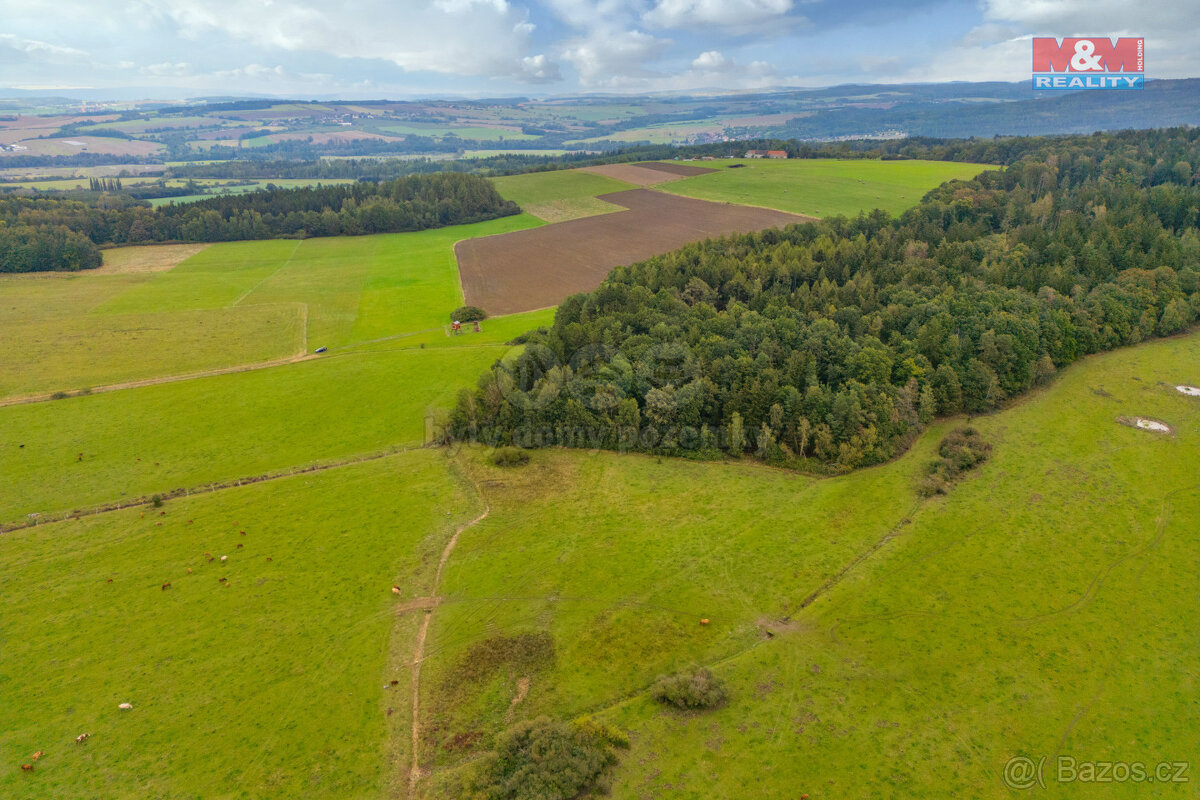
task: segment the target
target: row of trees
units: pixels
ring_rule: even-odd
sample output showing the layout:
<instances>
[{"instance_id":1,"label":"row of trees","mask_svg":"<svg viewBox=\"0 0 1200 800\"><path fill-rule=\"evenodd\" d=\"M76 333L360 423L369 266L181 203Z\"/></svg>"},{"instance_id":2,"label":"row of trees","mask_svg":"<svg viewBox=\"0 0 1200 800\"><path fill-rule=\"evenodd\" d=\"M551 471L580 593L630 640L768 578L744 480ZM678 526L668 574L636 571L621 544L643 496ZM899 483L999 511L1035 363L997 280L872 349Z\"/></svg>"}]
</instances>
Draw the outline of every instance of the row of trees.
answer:
<instances>
[{"instance_id":1,"label":"row of trees","mask_svg":"<svg viewBox=\"0 0 1200 800\"><path fill-rule=\"evenodd\" d=\"M98 265L99 260L88 255L99 244L132 244L169 241L208 242L293 237L352 235L418 230L481 221L520 212L516 204L502 199L489 180L457 172L404 177L389 182L323 186L221 196L188 204L170 205L155 209L124 194L104 194L83 199L43 196L0 196L0 230L6 230L13 247L31 255L15 260L16 268L0 267L3 271L66 270Z\"/></svg>"},{"instance_id":2,"label":"row of trees","mask_svg":"<svg viewBox=\"0 0 1200 800\"><path fill-rule=\"evenodd\" d=\"M613 272L595 292L571 297L561 305L552 328L528 335L525 352L511 363L495 365L474 390L463 393L449 423L452 435L502 444L562 444L674 453L756 452L774 463L818 462L836 470L877 463L896 455L935 415L986 411L1038 384L1082 355L1184 330L1200 315L1200 197L1193 166L1200 163L1200 130L1178 129L1024 142L1025 152L1006 169L944 184L899 218L877 212L702 243Z\"/></svg>"}]
</instances>

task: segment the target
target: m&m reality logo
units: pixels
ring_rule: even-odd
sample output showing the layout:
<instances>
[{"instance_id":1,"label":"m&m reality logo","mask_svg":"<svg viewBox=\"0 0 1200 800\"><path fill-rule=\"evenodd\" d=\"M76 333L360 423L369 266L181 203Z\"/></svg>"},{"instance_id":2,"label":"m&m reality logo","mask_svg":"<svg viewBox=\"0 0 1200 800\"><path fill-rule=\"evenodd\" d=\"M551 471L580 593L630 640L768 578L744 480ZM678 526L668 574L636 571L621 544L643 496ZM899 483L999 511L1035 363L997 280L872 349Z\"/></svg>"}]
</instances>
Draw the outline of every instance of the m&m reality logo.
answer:
<instances>
[{"instance_id":1,"label":"m&m reality logo","mask_svg":"<svg viewBox=\"0 0 1200 800\"><path fill-rule=\"evenodd\" d=\"M1063 39L1035 37L1033 41L1033 88L1045 90L1110 89L1142 89L1144 82L1144 39L1140 37L1122 37L1114 42L1106 37L1068 38Z\"/></svg>"}]
</instances>

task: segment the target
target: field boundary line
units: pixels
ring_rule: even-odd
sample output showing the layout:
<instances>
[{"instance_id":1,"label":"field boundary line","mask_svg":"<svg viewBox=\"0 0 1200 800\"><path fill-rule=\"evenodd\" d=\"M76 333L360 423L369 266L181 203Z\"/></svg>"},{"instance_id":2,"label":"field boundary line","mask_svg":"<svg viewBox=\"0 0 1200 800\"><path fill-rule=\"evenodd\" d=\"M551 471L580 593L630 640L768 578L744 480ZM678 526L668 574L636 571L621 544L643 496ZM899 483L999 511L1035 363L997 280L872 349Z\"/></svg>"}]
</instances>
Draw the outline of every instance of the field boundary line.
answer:
<instances>
[{"instance_id":1,"label":"field boundary line","mask_svg":"<svg viewBox=\"0 0 1200 800\"><path fill-rule=\"evenodd\" d=\"M236 300L229 304L230 308L240 305L243 300L256 290L264 283L290 264L294 258L296 252L304 240L302 239L297 241L292 251L282 264L241 294Z\"/></svg>"},{"instance_id":2,"label":"field boundary line","mask_svg":"<svg viewBox=\"0 0 1200 800\"><path fill-rule=\"evenodd\" d=\"M413 442L394 446L388 449L322 463L309 464L266 473L170 490L157 494L162 501L212 493L228 489L322 471L385 458L416 450L423 449L423 445ZM107 503L80 509L40 514L30 521L5 525L0 523L0 535L43 525L123 510L152 504L154 494L124 501Z\"/></svg>"},{"instance_id":3,"label":"field boundary line","mask_svg":"<svg viewBox=\"0 0 1200 800\"><path fill-rule=\"evenodd\" d=\"M82 395L67 395L70 396L82 396L138 388L216 376L246 372L288 365L318 358L315 354L308 354L306 350L294 355L262 362L257 362L176 375L157 377L91 387ZM57 392L0 399L0 408L34 403L52 401Z\"/></svg>"},{"instance_id":4,"label":"field boundary line","mask_svg":"<svg viewBox=\"0 0 1200 800\"><path fill-rule=\"evenodd\" d=\"M415 796L416 788L421 776L419 758L420 719L419 715L420 677L421 666L425 656L425 645L428 631L433 615L441 601L438 592L440 588L443 571L462 533L487 518L490 512L490 505L480 486L476 480L464 471L478 498L483 504L483 511L472 520L459 526L445 546L441 554L431 590L432 605L423 617L418 633L412 664L411 690L412 694L411 727L411 768L409 776L408 794L410 798Z\"/></svg>"}]
</instances>

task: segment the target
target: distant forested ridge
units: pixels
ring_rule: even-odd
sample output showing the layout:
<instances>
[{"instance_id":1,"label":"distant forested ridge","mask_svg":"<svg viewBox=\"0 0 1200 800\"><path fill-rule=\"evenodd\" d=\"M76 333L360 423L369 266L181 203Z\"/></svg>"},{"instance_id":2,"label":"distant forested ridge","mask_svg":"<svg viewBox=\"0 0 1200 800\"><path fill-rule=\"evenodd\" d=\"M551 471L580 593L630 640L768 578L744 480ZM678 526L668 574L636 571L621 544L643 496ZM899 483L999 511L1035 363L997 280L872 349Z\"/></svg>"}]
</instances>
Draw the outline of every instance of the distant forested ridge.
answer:
<instances>
[{"instance_id":1,"label":"distant forested ridge","mask_svg":"<svg viewBox=\"0 0 1200 800\"><path fill-rule=\"evenodd\" d=\"M275 238L350 235L411 231L476 222L519 213L517 205L501 198L489 180L456 172L404 177L390 182L310 187L221 196L192 203L151 208L125 195L101 195L88 202L49 196L0 195L0 272L73 270L100 265L97 244L135 244L157 242L213 242Z\"/></svg>"},{"instance_id":2,"label":"distant forested ridge","mask_svg":"<svg viewBox=\"0 0 1200 800\"><path fill-rule=\"evenodd\" d=\"M896 220L881 211L696 244L636 265L616 269L597 290L565 300L551 328L529 334L523 354L483 375L476 390L463 391L449 421L448 435L495 444L584 446L674 454L756 453L772 463L841 470L878 463L897 455L934 416L987 411L1053 376L1056 370L1087 354L1183 331L1200 315L1200 130L1175 129L1028 141L1007 168L944 184Z\"/></svg>"}]
</instances>

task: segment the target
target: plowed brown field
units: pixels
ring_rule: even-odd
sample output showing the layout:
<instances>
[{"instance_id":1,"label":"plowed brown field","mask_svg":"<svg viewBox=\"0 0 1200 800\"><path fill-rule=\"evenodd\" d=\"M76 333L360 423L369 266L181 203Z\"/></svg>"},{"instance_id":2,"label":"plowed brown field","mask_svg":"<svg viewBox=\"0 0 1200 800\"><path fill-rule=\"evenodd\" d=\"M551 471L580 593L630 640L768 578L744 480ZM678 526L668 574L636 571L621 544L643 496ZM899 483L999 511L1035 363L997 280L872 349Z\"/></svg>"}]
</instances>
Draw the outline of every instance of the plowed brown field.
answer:
<instances>
[{"instance_id":1,"label":"plowed brown field","mask_svg":"<svg viewBox=\"0 0 1200 800\"><path fill-rule=\"evenodd\" d=\"M656 162L647 162L639 164L609 164L581 168L581 171L590 172L641 186L650 186L716 171L712 169L683 164Z\"/></svg>"},{"instance_id":2,"label":"plowed brown field","mask_svg":"<svg viewBox=\"0 0 1200 800\"><path fill-rule=\"evenodd\" d=\"M467 304L483 307L491 315L509 314L557 305L567 296L596 288L614 267L634 263L706 238L788 225L808 218L768 209L704 201L642 189L637 189L600 196L601 200L625 207L626 211L568 221L527 230L458 242L455 249Z\"/></svg>"}]
</instances>

